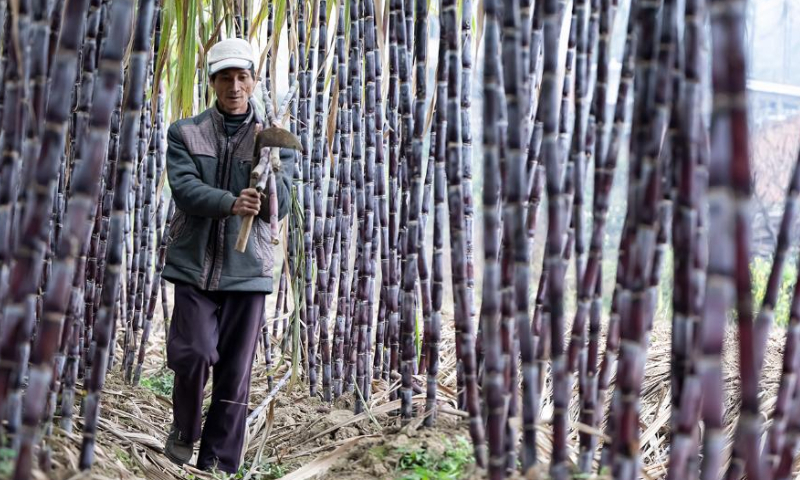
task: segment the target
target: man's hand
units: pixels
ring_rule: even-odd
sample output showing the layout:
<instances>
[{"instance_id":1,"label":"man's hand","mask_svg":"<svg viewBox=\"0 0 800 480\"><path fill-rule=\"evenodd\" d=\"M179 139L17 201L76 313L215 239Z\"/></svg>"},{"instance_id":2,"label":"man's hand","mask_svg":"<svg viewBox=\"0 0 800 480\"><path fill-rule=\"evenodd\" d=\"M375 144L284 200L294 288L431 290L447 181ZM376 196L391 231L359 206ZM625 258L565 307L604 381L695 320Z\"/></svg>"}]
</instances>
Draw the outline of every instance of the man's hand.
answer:
<instances>
[{"instance_id":1,"label":"man's hand","mask_svg":"<svg viewBox=\"0 0 800 480\"><path fill-rule=\"evenodd\" d=\"M255 188L247 188L241 191L240 196L237 197L232 209L232 214L244 216L251 215L257 215L261 206L261 198L258 192Z\"/></svg>"}]
</instances>

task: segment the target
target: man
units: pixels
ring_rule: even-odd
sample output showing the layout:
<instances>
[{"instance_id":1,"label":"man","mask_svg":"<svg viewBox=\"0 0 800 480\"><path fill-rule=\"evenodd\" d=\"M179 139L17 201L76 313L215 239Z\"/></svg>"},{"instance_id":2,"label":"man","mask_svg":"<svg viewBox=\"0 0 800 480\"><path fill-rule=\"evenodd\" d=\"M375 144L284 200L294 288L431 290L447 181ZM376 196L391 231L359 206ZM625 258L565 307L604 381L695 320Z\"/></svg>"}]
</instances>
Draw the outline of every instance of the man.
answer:
<instances>
[{"instance_id":1,"label":"man","mask_svg":"<svg viewBox=\"0 0 800 480\"><path fill-rule=\"evenodd\" d=\"M250 99L255 83L253 53L248 42L241 39L226 39L209 48L207 59L210 84L216 95L215 105L196 116L175 122L168 130L167 171L170 188L177 208L173 217L163 277L174 284L174 308L167 341L167 366L175 372L173 396L173 425L164 449L166 456L178 464L187 463L192 456L194 443L201 439L197 468L208 470L215 468L232 474L239 469L246 424L251 369L263 316L265 296L273 291L273 256L268 204L255 189L249 188L249 176L252 167L255 135L263 123ZM281 149L281 170L276 181L280 219L287 214L294 161L293 151ZM234 249L243 216L256 215L246 249L242 254ZM213 371L212 399L204 426L201 431L203 393L211 366Z\"/></svg>"}]
</instances>

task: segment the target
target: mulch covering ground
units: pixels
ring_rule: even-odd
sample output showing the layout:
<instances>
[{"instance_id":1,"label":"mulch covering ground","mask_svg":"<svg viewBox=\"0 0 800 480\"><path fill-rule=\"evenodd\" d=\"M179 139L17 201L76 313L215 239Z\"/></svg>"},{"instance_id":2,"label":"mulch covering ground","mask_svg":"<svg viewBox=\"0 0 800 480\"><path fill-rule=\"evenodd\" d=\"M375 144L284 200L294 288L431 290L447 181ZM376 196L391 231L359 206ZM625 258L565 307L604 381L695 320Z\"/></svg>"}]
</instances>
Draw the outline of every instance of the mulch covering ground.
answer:
<instances>
[{"instance_id":1,"label":"mulch covering ground","mask_svg":"<svg viewBox=\"0 0 800 480\"><path fill-rule=\"evenodd\" d=\"M292 388L287 380L278 391L269 392L262 355L257 355L251 390L251 413L244 467L236 478L272 478L279 472L285 479L398 479L398 449L424 449L435 453L447 447L447 439L469 438L467 415L455 409L455 348L453 327L444 326L441 358L439 399L442 406L434 429L423 428L421 416L406 425L393 413L399 406L399 400L389 401L389 393L399 385L375 380L367 412L357 415L352 414L353 395L344 395L332 405L327 405L319 398L309 398L306 384L299 382ZM171 463L161 452L171 421L172 399L144 386L132 386L124 382L118 363L109 374L103 396L94 467L91 472L79 472L78 463L81 440L82 418L76 417L76 429L70 435L57 428L47 441L51 447L53 468L49 473L35 472L36 478L71 479L124 479L225 478L224 475L200 472L188 465L179 467ZM642 434L641 439L642 465L641 478L659 479L665 476L668 463L670 404L670 351L669 320L656 322L651 338L641 405ZM782 361L784 333L780 328L773 332L767 349L761 405L766 422L774 407ZM727 435L730 439L739 402L738 357L734 333L730 331L726 342L725 374ZM154 327L142 378L163 378L165 374L164 359L164 328L160 317ZM545 462L551 451L549 420L552 414L552 404L545 396L539 430L539 450ZM577 432L572 429L570 458L577 459ZM469 466L463 478L483 478L483 473ZM424 394L414 396L415 407L421 412L424 405ZM277 385L285 375L287 366L282 366L273 379ZM530 472L527 478L546 478L544 466L541 472ZM578 403L572 401L572 419L578 418ZM800 472L800 463L795 463L796 472Z\"/></svg>"}]
</instances>

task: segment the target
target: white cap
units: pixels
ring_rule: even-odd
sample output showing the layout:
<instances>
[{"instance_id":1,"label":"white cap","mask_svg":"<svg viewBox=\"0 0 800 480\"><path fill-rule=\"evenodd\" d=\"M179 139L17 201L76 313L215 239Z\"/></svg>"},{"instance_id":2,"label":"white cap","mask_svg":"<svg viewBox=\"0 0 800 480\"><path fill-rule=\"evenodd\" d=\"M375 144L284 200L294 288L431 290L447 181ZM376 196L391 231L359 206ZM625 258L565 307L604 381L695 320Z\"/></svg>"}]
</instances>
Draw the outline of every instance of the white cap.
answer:
<instances>
[{"instance_id":1,"label":"white cap","mask_svg":"<svg viewBox=\"0 0 800 480\"><path fill-rule=\"evenodd\" d=\"M224 69L233 68L249 69L253 67L254 63L253 58L253 52L250 44L246 40L238 38L230 38L221 41L213 45L208 51L207 57L208 67L208 74L212 75Z\"/></svg>"}]
</instances>

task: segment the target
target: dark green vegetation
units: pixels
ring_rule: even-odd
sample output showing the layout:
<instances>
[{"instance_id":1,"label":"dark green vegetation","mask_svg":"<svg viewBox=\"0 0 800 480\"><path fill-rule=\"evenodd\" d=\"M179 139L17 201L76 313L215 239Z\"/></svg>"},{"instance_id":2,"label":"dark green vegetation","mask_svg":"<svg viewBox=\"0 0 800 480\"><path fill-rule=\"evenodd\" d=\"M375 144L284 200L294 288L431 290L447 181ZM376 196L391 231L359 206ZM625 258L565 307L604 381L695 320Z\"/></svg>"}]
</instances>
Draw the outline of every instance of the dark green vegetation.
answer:
<instances>
[{"instance_id":1,"label":"dark green vegetation","mask_svg":"<svg viewBox=\"0 0 800 480\"><path fill-rule=\"evenodd\" d=\"M7 448L2 448L0 451L0 476L6 477L10 476L13 472L14 468L14 461L16 453L13 449Z\"/></svg>"},{"instance_id":2,"label":"dark green vegetation","mask_svg":"<svg viewBox=\"0 0 800 480\"><path fill-rule=\"evenodd\" d=\"M395 453L400 455L395 472L398 477L404 480L448 480L461 478L465 468L475 462L472 453L472 448L468 440L463 437L457 437L454 442L443 438L442 442L444 449L443 453L432 453L424 449L398 449Z\"/></svg>"},{"instance_id":3,"label":"dark green vegetation","mask_svg":"<svg viewBox=\"0 0 800 480\"><path fill-rule=\"evenodd\" d=\"M256 478L264 480L272 480L281 478L288 473L285 467L277 463L272 463L259 466L257 469L257 473ZM236 480L240 480L246 477L251 469L252 465L250 462L246 461L240 467L238 472L234 474L227 474L223 472L212 472L212 478L219 479ZM188 476L190 479L194 478L193 474Z\"/></svg>"},{"instance_id":4,"label":"dark green vegetation","mask_svg":"<svg viewBox=\"0 0 800 480\"><path fill-rule=\"evenodd\" d=\"M159 395L171 398L172 394L174 375L171 370L164 370L145 377L140 380L140 385L150 390Z\"/></svg>"}]
</instances>

